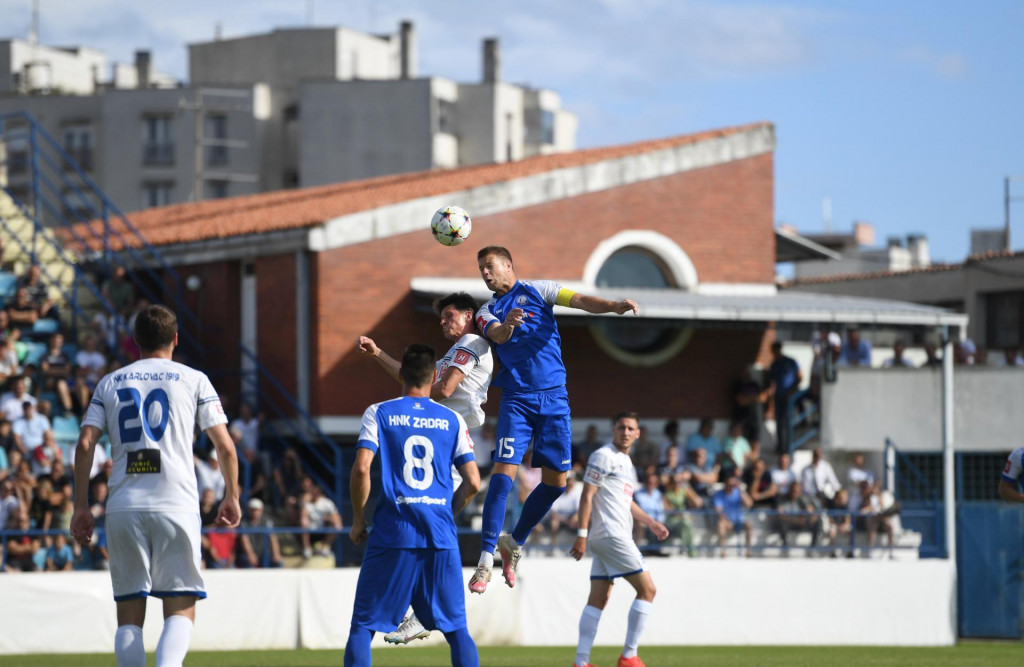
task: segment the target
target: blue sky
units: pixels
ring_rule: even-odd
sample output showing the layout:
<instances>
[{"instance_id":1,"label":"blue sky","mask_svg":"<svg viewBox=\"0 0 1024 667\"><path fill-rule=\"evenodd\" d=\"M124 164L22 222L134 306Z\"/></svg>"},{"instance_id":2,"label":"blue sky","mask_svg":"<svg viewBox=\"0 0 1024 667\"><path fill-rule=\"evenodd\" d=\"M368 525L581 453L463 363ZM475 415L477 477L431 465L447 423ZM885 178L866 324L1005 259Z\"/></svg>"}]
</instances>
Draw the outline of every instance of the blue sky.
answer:
<instances>
[{"instance_id":1,"label":"blue sky","mask_svg":"<svg viewBox=\"0 0 1024 667\"><path fill-rule=\"evenodd\" d=\"M1024 174L1024 4L1013 0L900 2L723 2L676 0L382 0L313 0L314 25L342 24L365 30L394 32L399 20L411 17L418 27L420 72L469 81L480 77L480 40L488 35L501 37L505 79L558 90L565 107L580 114L580 147L615 144L761 120L777 124L775 217L806 232L822 230L822 198L831 199L833 228L846 231L856 218L875 224L879 238L921 231L929 236L934 259L957 261L967 254L970 228L1003 225L1003 177ZM41 41L47 44L82 44L104 49L112 61L130 61L135 48L152 48L157 69L185 77L187 42L210 40L219 21L225 38L307 23L307 0L179 0L173 3L150 0L42 0ZM30 0L0 0L1 37L27 35ZM1013 206L1015 248L1024 248L1024 201ZM1015 191L1024 198L1024 180Z\"/></svg>"}]
</instances>

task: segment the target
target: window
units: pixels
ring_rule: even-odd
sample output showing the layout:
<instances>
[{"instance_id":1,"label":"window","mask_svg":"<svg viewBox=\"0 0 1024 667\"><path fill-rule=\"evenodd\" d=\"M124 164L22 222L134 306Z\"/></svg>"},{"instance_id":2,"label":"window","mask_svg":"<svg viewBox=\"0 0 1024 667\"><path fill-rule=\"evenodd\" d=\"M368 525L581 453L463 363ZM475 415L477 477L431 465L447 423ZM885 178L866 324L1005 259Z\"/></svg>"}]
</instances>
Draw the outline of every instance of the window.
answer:
<instances>
[{"instance_id":1,"label":"window","mask_svg":"<svg viewBox=\"0 0 1024 667\"><path fill-rule=\"evenodd\" d=\"M541 143L548 144L554 144L555 121L554 112L546 110L541 110L540 115L540 125Z\"/></svg>"},{"instance_id":2,"label":"window","mask_svg":"<svg viewBox=\"0 0 1024 667\"><path fill-rule=\"evenodd\" d=\"M988 349L995 349L1020 348L1024 342L1024 332L1021 327L1024 322L1024 292L1016 291L983 294L986 326L985 345Z\"/></svg>"},{"instance_id":3,"label":"window","mask_svg":"<svg viewBox=\"0 0 1024 667\"><path fill-rule=\"evenodd\" d=\"M229 182L226 180L210 180L206 182L207 199L222 199L228 197L229 189Z\"/></svg>"},{"instance_id":4,"label":"window","mask_svg":"<svg viewBox=\"0 0 1024 667\"><path fill-rule=\"evenodd\" d=\"M63 128L63 148L70 158L84 171L92 171L93 148L92 129L88 126L75 125ZM71 164L65 164L65 170L73 170Z\"/></svg>"},{"instance_id":5,"label":"window","mask_svg":"<svg viewBox=\"0 0 1024 667\"><path fill-rule=\"evenodd\" d=\"M19 175L27 173L29 163L27 150L9 150L7 157L7 169L9 175Z\"/></svg>"},{"instance_id":6,"label":"window","mask_svg":"<svg viewBox=\"0 0 1024 667\"><path fill-rule=\"evenodd\" d=\"M165 166L174 164L174 149L171 116L150 116L144 118L144 141L143 164L148 165Z\"/></svg>"},{"instance_id":7,"label":"window","mask_svg":"<svg viewBox=\"0 0 1024 667\"><path fill-rule=\"evenodd\" d=\"M455 103L449 100L441 99L437 99L437 126L436 131L440 133L455 134L455 112L456 110Z\"/></svg>"},{"instance_id":8,"label":"window","mask_svg":"<svg viewBox=\"0 0 1024 667\"><path fill-rule=\"evenodd\" d=\"M143 199L142 204L144 208L149 208L167 205L171 203L171 197L173 186L173 182L166 182L148 182L143 185Z\"/></svg>"},{"instance_id":9,"label":"window","mask_svg":"<svg viewBox=\"0 0 1024 667\"><path fill-rule=\"evenodd\" d=\"M217 115L208 115L205 120L205 133L208 145L207 150L207 162L210 166L225 165L228 161L228 147L225 142L228 138L228 119L226 115L219 114Z\"/></svg>"}]
</instances>

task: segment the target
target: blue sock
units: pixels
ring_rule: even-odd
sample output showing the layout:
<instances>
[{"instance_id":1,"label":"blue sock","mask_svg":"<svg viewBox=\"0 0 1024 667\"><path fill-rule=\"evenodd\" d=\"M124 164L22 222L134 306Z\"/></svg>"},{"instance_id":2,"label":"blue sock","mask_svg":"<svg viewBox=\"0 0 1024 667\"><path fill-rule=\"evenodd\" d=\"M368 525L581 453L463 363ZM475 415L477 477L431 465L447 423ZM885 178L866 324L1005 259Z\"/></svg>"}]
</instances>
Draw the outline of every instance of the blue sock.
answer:
<instances>
[{"instance_id":1,"label":"blue sock","mask_svg":"<svg viewBox=\"0 0 1024 667\"><path fill-rule=\"evenodd\" d=\"M492 474L484 504L482 518L482 551L493 553L496 547L497 541L504 524L507 498L513 486L513 479L503 474Z\"/></svg>"},{"instance_id":2,"label":"blue sock","mask_svg":"<svg viewBox=\"0 0 1024 667\"><path fill-rule=\"evenodd\" d=\"M479 658L477 648L467 629L463 629L443 634L450 645L451 650L450 654L453 667L479 667Z\"/></svg>"},{"instance_id":3,"label":"blue sock","mask_svg":"<svg viewBox=\"0 0 1024 667\"><path fill-rule=\"evenodd\" d=\"M519 520L511 534L516 543L520 545L524 544L532 531L548 512L553 504L565 491L566 487L555 487L541 482L529 495L523 505Z\"/></svg>"},{"instance_id":4,"label":"blue sock","mask_svg":"<svg viewBox=\"0 0 1024 667\"><path fill-rule=\"evenodd\" d=\"M370 647L374 632L368 629L357 627L353 625L350 629L350 634L345 649L343 661L344 667L369 667L371 664L371 651Z\"/></svg>"}]
</instances>

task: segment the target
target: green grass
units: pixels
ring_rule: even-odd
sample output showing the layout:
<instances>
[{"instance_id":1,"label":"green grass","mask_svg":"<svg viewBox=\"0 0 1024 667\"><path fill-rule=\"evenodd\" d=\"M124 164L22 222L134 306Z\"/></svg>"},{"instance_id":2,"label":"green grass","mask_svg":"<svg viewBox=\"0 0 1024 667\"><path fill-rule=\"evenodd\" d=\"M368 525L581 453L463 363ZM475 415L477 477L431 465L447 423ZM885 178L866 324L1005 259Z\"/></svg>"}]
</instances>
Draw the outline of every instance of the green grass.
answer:
<instances>
[{"instance_id":1,"label":"green grass","mask_svg":"<svg viewBox=\"0 0 1024 667\"><path fill-rule=\"evenodd\" d=\"M695 665L706 667L844 667L849 666L950 667L1017 667L1024 662L1024 646L1019 642L993 643L971 642L948 648L805 647L641 647L640 656L649 667L689 667ZM186 667L341 667L343 655L342 651L287 651L191 652L185 662ZM480 662L483 667L572 667L575 647L481 647ZM442 667L450 665L447 647L389 647L374 651L373 660L378 667ZM104 654L50 655L1 656L0 663L14 667L45 667L71 665L86 667L112 664L112 656ZM597 647L592 654L592 661L601 667L615 667L620 649L608 647ZM155 664L151 654L149 664Z\"/></svg>"}]
</instances>

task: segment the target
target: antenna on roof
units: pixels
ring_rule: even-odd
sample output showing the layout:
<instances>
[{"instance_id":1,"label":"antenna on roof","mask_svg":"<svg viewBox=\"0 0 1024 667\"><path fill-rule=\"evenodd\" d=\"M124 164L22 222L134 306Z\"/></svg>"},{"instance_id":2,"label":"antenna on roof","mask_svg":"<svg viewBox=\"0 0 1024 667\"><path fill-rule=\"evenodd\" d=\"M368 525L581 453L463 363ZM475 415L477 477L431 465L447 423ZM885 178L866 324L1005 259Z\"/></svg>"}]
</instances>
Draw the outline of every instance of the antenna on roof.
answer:
<instances>
[{"instance_id":1,"label":"antenna on roof","mask_svg":"<svg viewBox=\"0 0 1024 667\"><path fill-rule=\"evenodd\" d=\"M219 42L222 38L222 23L218 20L214 25L214 40Z\"/></svg>"},{"instance_id":2,"label":"antenna on roof","mask_svg":"<svg viewBox=\"0 0 1024 667\"><path fill-rule=\"evenodd\" d=\"M832 207L830 198L826 196L823 199L823 227L825 233L832 233Z\"/></svg>"},{"instance_id":3,"label":"antenna on roof","mask_svg":"<svg viewBox=\"0 0 1024 667\"><path fill-rule=\"evenodd\" d=\"M314 0L307 0L306 7L306 20L307 26L312 26L314 21Z\"/></svg>"},{"instance_id":4,"label":"antenna on roof","mask_svg":"<svg viewBox=\"0 0 1024 667\"><path fill-rule=\"evenodd\" d=\"M30 29L28 39L29 43L33 46L38 45L39 29L39 0L33 0L32 5L32 11Z\"/></svg>"}]
</instances>

